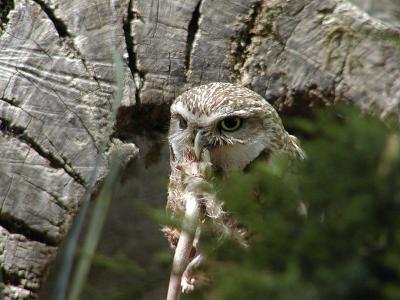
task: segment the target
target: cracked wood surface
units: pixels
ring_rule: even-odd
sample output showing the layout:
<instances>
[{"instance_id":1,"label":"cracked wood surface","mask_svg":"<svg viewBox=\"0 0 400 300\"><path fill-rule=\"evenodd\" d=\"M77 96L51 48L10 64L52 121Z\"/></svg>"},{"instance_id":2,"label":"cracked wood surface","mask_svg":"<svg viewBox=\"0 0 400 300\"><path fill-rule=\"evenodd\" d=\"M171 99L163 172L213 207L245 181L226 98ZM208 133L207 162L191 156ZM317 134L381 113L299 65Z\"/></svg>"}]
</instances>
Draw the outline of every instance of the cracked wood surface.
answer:
<instances>
[{"instance_id":1,"label":"cracked wood surface","mask_svg":"<svg viewBox=\"0 0 400 300\"><path fill-rule=\"evenodd\" d=\"M107 157L101 158L99 167L95 165L101 142L106 138L114 89L114 71L112 63L112 48L116 49L125 59L123 101L116 129L123 127L133 131L147 128L147 123L168 119L165 107L181 92L193 86L213 81L228 81L243 84L258 92L277 107L295 112L306 110L311 106L347 101L366 109L373 107L383 114L398 113L400 94L400 54L399 29L370 16L346 1L332 0L265 1L259 0L161 0L70 0L16 0L7 2L0 14L0 258L5 284L5 297L12 299L34 298L59 245L69 228L93 172L97 169L97 180L107 173ZM159 106L160 113L149 113Z\"/></svg>"}]
</instances>

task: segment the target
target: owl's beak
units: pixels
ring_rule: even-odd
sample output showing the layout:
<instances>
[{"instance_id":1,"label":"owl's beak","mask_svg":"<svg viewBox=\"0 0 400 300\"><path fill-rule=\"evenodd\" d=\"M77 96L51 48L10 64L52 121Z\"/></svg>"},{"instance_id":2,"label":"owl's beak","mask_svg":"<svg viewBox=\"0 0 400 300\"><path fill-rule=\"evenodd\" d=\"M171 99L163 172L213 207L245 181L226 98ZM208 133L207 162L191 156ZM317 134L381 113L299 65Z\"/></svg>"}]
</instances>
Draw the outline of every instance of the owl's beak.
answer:
<instances>
[{"instance_id":1,"label":"owl's beak","mask_svg":"<svg viewBox=\"0 0 400 300\"><path fill-rule=\"evenodd\" d=\"M197 131L194 142L194 149L195 155L197 160L200 160L201 153L205 145L206 146L208 144L207 140L204 134L206 130L205 129L201 129Z\"/></svg>"}]
</instances>

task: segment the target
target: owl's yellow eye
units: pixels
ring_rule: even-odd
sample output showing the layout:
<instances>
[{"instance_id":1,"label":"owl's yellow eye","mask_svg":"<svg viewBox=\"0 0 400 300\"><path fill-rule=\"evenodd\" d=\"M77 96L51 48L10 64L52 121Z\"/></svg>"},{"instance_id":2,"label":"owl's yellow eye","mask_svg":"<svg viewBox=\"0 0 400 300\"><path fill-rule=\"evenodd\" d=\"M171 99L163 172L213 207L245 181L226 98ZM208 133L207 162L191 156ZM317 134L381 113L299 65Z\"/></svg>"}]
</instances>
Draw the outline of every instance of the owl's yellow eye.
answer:
<instances>
[{"instance_id":1,"label":"owl's yellow eye","mask_svg":"<svg viewBox=\"0 0 400 300\"><path fill-rule=\"evenodd\" d=\"M231 132L235 131L241 127L242 123L242 119L238 117L227 117L220 122L220 128L225 131L230 132Z\"/></svg>"}]
</instances>

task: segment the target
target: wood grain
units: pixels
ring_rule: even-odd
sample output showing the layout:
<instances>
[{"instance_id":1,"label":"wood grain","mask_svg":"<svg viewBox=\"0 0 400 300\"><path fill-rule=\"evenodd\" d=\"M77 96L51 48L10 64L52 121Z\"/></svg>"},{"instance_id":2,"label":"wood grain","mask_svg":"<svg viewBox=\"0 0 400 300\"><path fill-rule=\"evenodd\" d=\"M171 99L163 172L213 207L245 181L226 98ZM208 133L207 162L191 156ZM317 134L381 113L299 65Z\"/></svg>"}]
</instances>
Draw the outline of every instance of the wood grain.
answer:
<instances>
[{"instance_id":1,"label":"wood grain","mask_svg":"<svg viewBox=\"0 0 400 300\"><path fill-rule=\"evenodd\" d=\"M115 127L139 131L147 126L139 126L135 119L151 122L168 119L166 106L181 92L193 86L213 81L228 81L241 83L258 92L280 109L296 113L318 106L344 101L352 103L364 109L376 108L381 115L398 114L400 95L400 48L398 28L366 14L358 8L343 0L262 1L258 0L187 0L112 0L15 0L9 1L0 14L0 212L0 260L4 278L6 299L23 299L34 298L59 245L68 231L93 172L99 181L107 172L107 156L99 152L101 142L110 139L106 129L110 121L111 105L115 88L112 49L116 49L124 59L125 82L121 112ZM101 155L100 163L96 165L97 155Z\"/></svg>"}]
</instances>

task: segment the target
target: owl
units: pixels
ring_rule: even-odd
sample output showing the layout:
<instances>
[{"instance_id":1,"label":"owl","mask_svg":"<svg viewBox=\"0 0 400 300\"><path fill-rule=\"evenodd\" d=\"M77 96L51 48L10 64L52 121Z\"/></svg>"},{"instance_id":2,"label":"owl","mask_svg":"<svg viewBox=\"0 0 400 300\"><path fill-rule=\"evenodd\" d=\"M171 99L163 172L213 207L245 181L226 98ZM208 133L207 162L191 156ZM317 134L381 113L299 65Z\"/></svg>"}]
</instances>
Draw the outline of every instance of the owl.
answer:
<instances>
[{"instance_id":1,"label":"owl","mask_svg":"<svg viewBox=\"0 0 400 300\"><path fill-rule=\"evenodd\" d=\"M234 84L217 82L204 85L190 89L178 97L171 105L171 116L168 140L170 149L170 165L171 169L167 205L167 210L173 217L184 214L186 201L182 195L187 187L187 182L192 178L202 181L206 181L202 168L210 167L213 173L222 175L226 172L234 170L243 170L255 161L261 159L267 160L273 153L284 153L294 158L304 158L305 154L301 148L297 139L286 131L276 110L262 97L250 89ZM204 214L223 223L228 221L224 218L223 205L217 201L210 195L199 195L199 198L209 198L205 203ZM165 227L164 232L170 242L172 249L176 247L180 234L179 230L169 227ZM192 254L191 260L195 261L196 255ZM206 166L202 166L197 162L205 162ZM231 228L235 225L230 224L225 227ZM185 290L185 282L181 287Z\"/></svg>"}]
</instances>

